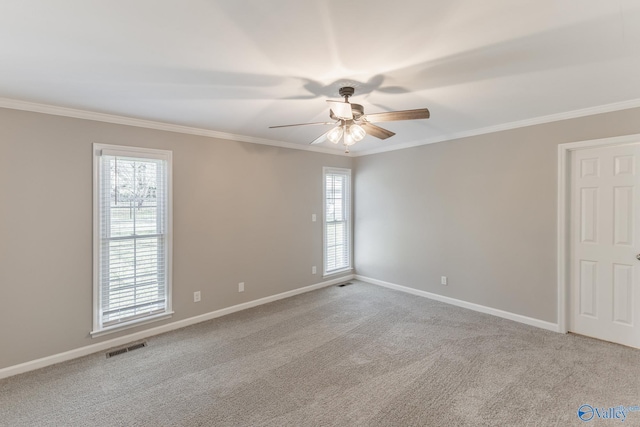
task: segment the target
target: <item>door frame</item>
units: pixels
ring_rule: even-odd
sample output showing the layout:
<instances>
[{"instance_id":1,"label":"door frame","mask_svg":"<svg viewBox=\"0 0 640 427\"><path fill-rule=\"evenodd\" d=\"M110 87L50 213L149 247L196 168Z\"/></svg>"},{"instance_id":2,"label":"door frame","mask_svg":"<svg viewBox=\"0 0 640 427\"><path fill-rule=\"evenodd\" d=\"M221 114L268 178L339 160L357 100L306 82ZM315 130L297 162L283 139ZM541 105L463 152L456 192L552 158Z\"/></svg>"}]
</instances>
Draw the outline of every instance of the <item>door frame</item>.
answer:
<instances>
[{"instance_id":1,"label":"door frame","mask_svg":"<svg viewBox=\"0 0 640 427\"><path fill-rule=\"evenodd\" d=\"M571 152L586 149L627 145L640 143L640 134L622 136L558 144L558 176L557 201L557 279L558 301L557 306L558 332L563 333L569 332L569 316L571 312L570 307L571 302L569 274L570 270L570 241L571 219L569 215L570 210L571 184L570 168Z\"/></svg>"}]
</instances>

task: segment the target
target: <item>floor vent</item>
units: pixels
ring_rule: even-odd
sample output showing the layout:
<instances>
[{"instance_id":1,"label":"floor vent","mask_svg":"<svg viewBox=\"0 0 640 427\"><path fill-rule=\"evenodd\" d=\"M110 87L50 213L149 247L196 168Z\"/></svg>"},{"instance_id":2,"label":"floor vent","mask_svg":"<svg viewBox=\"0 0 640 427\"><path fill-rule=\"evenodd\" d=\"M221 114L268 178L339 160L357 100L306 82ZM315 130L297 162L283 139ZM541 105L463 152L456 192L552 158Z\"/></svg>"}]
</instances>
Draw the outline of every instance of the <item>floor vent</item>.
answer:
<instances>
[{"instance_id":1,"label":"floor vent","mask_svg":"<svg viewBox=\"0 0 640 427\"><path fill-rule=\"evenodd\" d=\"M148 346L146 341L143 342L141 342L124 347L110 351L106 353L106 357L108 358L119 355L124 353Z\"/></svg>"},{"instance_id":2,"label":"floor vent","mask_svg":"<svg viewBox=\"0 0 640 427\"><path fill-rule=\"evenodd\" d=\"M338 287L344 287L348 285L350 285L353 283L351 282L344 282L346 283L339 284Z\"/></svg>"}]
</instances>

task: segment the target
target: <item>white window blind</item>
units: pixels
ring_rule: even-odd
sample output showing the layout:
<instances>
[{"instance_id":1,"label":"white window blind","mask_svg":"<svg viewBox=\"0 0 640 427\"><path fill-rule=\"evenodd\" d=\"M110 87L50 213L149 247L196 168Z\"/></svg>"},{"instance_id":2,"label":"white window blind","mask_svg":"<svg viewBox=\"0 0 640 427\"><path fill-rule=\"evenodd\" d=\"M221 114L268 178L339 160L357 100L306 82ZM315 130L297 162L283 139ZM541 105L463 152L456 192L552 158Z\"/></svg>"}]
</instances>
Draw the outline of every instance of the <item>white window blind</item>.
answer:
<instances>
[{"instance_id":1,"label":"white window blind","mask_svg":"<svg viewBox=\"0 0 640 427\"><path fill-rule=\"evenodd\" d=\"M171 153L166 151L95 145L97 170L95 174L96 184L95 219L96 251L94 263L96 269L94 291L94 332L125 324L129 325L170 311L170 179Z\"/></svg>"},{"instance_id":2,"label":"white window blind","mask_svg":"<svg viewBox=\"0 0 640 427\"><path fill-rule=\"evenodd\" d=\"M347 169L324 168L324 259L324 275L351 269L351 171Z\"/></svg>"}]
</instances>

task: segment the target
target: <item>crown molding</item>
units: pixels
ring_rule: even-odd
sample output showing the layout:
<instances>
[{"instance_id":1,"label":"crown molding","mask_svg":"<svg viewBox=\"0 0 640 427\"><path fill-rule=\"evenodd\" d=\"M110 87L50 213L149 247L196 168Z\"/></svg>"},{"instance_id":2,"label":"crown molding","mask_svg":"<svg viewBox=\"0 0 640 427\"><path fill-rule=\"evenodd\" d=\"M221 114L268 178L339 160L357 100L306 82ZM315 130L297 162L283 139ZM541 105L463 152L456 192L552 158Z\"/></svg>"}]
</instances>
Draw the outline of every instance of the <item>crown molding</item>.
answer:
<instances>
[{"instance_id":1,"label":"crown molding","mask_svg":"<svg viewBox=\"0 0 640 427\"><path fill-rule=\"evenodd\" d=\"M391 146L351 153L356 157L404 149L462 138L475 136L536 125L600 114L618 111L640 107L640 98L631 100L597 106L544 116L492 126L454 133L448 134L442 136L409 142Z\"/></svg>"},{"instance_id":2,"label":"crown molding","mask_svg":"<svg viewBox=\"0 0 640 427\"><path fill-rule=\"evenodd\" d=\"M0 98L0 108L5 108L110 123L207 137L225 140L250 143L349 157L357 157L399 150L462 138L475 136L564 120L640 107L640 99L635 99L565 112L491 126L429 138L368 150L345 153L327 147L305 145L216 131L212 130L109 114L6 98Z\"/></svg>"},{"instance_id":3,"label":"crown molding","mask_svg":"<svg viewBox=\"0 0 640 427\"><path fill-rule=\"evenodd\" d=\"M58 106L6 98L0 98L0 108L12 109L81 119L159 130L207 137L225 140L273 146L277 147L322 153L326 154L351 157L353 153L343 153L329 148L291 143L280 141L222 132L206 129L141 119Z\"/></svg>"}]
</instances>

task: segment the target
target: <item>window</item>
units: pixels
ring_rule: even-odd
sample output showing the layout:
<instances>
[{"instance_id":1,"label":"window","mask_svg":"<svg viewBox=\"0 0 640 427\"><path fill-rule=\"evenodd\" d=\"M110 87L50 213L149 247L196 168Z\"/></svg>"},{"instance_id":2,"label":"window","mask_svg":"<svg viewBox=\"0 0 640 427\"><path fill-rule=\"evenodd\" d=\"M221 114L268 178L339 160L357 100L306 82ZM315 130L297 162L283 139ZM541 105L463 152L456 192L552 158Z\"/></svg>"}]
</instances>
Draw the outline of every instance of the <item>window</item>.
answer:
<instances>
[{"instance_id":1,"label":"window","mask_svg":"<svg viewBox=\"0 0 640 427\"><path fill-rule=\"evenodd\" d=\"M94 144L94 321L92 337L149 321L171 316L171 158L171 152L167 151Z\"/></svg>"},{"instance_id":2,"label":"window","mask_svg":"<svg viewBox=\"0 0 640 427\"><path fill-rule=\"evenodd\" d=\"M350 198L351 188L351 171L347 169L324 168L324 228L324 275L332 274L351 269L351 202Z\"/></svg>"}]
</instances>

